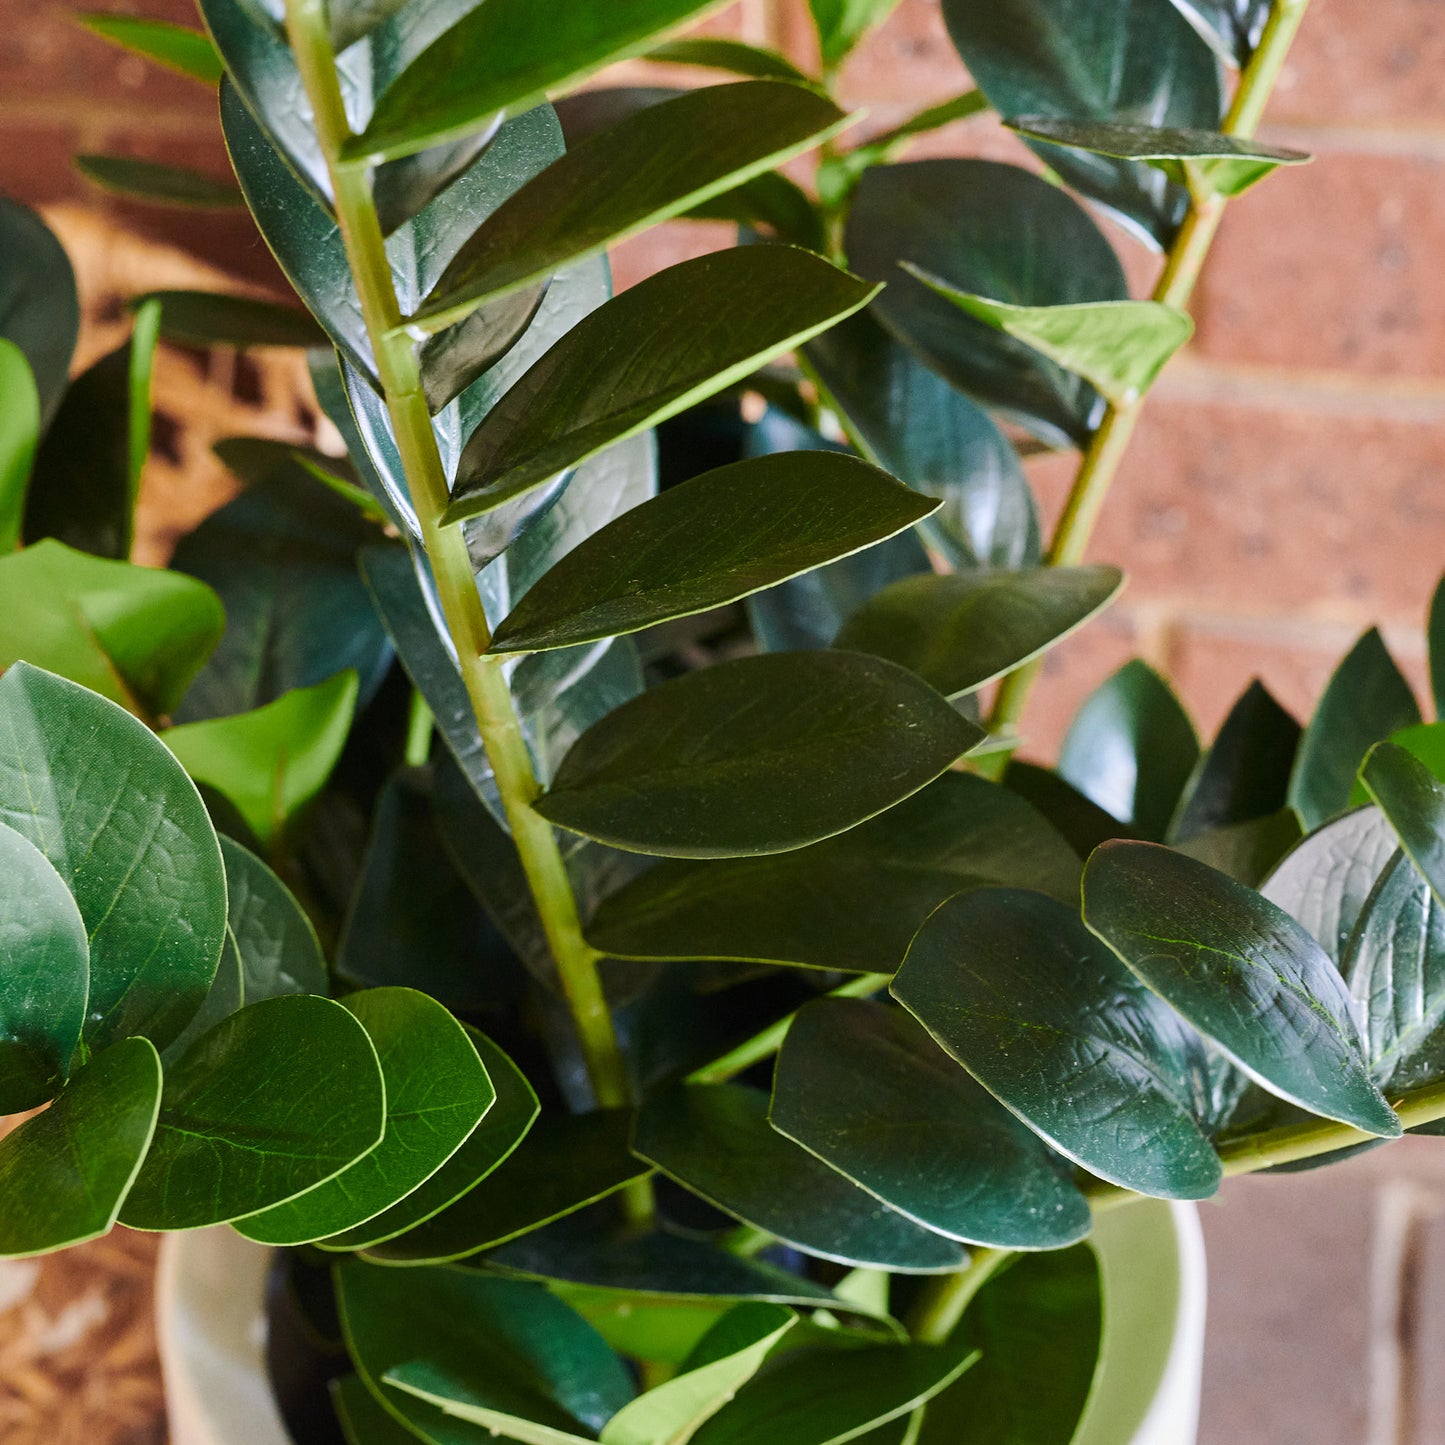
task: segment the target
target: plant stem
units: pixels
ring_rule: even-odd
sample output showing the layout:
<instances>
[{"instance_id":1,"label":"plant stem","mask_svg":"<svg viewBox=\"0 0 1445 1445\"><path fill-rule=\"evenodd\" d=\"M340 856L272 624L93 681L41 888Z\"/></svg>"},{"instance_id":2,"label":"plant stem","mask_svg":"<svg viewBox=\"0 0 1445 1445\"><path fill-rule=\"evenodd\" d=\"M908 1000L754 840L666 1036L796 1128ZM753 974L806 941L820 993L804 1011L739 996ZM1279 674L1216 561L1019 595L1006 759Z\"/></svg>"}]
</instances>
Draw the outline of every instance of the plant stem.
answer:
<instances>
[{"instance_id":1,"label":"plant stem","mask_svg":"<svg viewBox=\"0 0 1445 1445\"><path fill-rule=\"evenodd\" d=\"M1087 447L1049 549L1046 565L1074 565L1082 559L1147 397L1147 393L1125 404L1110 405ZM1244 138L1254 134L1310 0L1276 0L1257 49L1244 71L1221 127L1222 133ZM1226 197L1211 194L1194 199L1171 247L1151 299L1182 311L1188 306L1226 207ZM1008 675L1001 684L989 722L990 732L1007 735L1016 731L1040 664L1036 661ZM988 777L1002 776L1012 749L980 759L977 771Z\"/></svg>"},{"instance_id":2,"label":"plant stem","mask_svg":"<svg viewBox=\"0 0 1445 1445\"><path fill-rule=\"evenodd\" d=\"M419 364L411 339L398 331L402 318L371 190L369 165L340 161L341 144L350 137L323 0L287 0L287 29L331 178L335 210L407 481L416 508L441 607L511 830L575 1023L597 1101L603 1107L621 1106L629 1099L625 1068L597 968L601 956L583 938L576 902L554 832L531 806L541 791L500 659L487 655L491 636L460 527L441 527L439 520L449 501L449 487L422 387Z\"/></svg>"},{"instance_id":3,"label":"plant stem","mask_svg":"<svg viewBox=\"0 0 1445 1445\"><path fill-rule=\"evenodd\" d=\"M1006 1249L979 1248L974 1250L966 1267L957 1273L940 1277L933 1288L925 1291L908 1321L910 1333L915 1340L922 1343L940 1344L947 1341L974 1297L1003 1264L1012 1258L1014 1252Z\"/></svg>"}]
</instances>

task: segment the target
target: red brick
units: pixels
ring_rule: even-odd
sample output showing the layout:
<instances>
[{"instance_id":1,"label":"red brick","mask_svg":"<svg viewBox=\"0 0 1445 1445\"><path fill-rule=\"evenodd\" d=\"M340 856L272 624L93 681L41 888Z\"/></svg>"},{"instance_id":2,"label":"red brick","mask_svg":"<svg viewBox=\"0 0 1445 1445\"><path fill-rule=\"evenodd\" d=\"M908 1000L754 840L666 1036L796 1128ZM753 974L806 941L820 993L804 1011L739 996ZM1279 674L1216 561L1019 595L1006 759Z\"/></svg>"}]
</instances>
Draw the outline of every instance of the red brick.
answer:
<instances>
[{"instance_id":1,"label":"red brick","mask_svg":"<svg viewBox=\"0 0 1445 1445\"><path fill-rule=\"evenodd\" d=\"M29 204L46 204L81 195L87 188L73 168L71 159L77 145L74 127L64 123L0 121L0 192Z\"/></svg>"},{"instance_id":2,"label":"red brick","mask_svg":"<svg viewBox=\"0 0 1445 1445\"><path fill-rule=\"evenodd\" d=\"M839 89L847 105L895 103L915 110L969 90L972 84L946 32L938 0L902 0L894 14L856 50L844 69Z\"/></svg>"}]
</instances>

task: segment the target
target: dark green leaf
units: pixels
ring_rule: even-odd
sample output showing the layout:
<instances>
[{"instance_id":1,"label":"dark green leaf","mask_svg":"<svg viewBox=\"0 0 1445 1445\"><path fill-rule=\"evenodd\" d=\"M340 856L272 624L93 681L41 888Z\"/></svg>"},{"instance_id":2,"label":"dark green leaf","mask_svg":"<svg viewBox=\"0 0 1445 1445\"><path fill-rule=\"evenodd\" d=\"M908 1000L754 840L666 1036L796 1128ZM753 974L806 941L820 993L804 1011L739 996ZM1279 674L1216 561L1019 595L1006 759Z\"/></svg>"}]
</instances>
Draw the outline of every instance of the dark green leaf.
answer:
<instances>
[{"instance_id":1,"label":"dark green leaf","mask_svg":"<svg viewBox=\"0 0 1445 1445\"><path fill-rule=\"evenodd\" d=\"M1216 826L1190 835L1187 839L1174 845L1181 852L1253 888L1257 888L1287 853L1301 840L1302 830L1293 809L1283 808L1265 817Z\"/></svg>"},{"instance_id":2,"label":"dark green leaf","mask_svg":"<svg viewBox=\"0 0 1445 1445\"><path fill-rule=\"evenodd\" d=\"M86 926L65 882L45 856L23 835L0 823L0 1009L0 1116L36 1108L50 1098L68 1074L85 1019L89 976L89 949Z\"/></svg>"},{"instance_id":3,"label":"dark green leaf","mask_svg":"<svg viewBox=\"0 0 1445 1445\"><path fill-rule=\"evenodd\" d=\"M1020 168L982 160L934 160L875 167L862 177L848 221L845 241L850 264L868 279L889 283L874 309L879 320L941 375L980 402L1000 408L1051 442L1086 439L1101 416L1102 400L1093 389L1025 344L967 316L901 266L911 262L956 289L1030 307L1127 300L1127 285L1117 257L1087 212L1062 190Z\"/></svg>"},{"instance_id":4,"label":"dark green leaf","mask_svg":"<svg viewBox=\"0 0 1445 1445\"><path fill-rule=\"evenodd\" d=\"M274 1245L295 1245L357 1228L400 1201L437 1172L466 1140L495 1101L495 1092L477 1052L460 1025L445 1008L423 994L407 988L381 988L350 995L342 1002L362 1023L375 1046L385 1084L386 1132L381 1144L331 1180L286 1203L235 1222L235 1228L246 1237Z\"/></svg>"},{"instance_id":5,"label":"dark green leaf","mask_svg":"<svg viewBox=\"0 0 1445 1445\"><path fill-rule=\"evenodd\" d=\"M362 1024L342 1006L324 998L303 996L270 998L241 1009L196 1042L183 1057L167 1069L155 1139L121 1213L129 1227L151 1230L187 1229L225 1222L290 1199L340 1173L381 1143L385 1121L385 1092L376 1052Z\"/></svg>"},{"instance_id":6,"label":"dark green leaf","mask_svg":"<svg viewBox=\"0 0 1445 1445\"><path fill-rule=\"evenodd\" d=\"M886 810L932 781L980 739L981 731L953 710L939 694L901 667L854 653L818 651L741 658L674 679L618 708L582 735L559 766L550 789L534 806L550 821L616 847L673 857L722 857L788 851L830 837Z\"/></svg>"},{"instance_id":7,"label":"dark green leaf","mask_svg":"<svg viewBox=\"0 0 1445 1445\"><path fill-rule=\"evenodd\" d=\"M943 18L969 72L999 113L1217 130L1223 106L1218 62L1196 31L1172 5L1154 0L1008 0L986 6L945 0ZM1168 246L1188 207L1188 193L1146 166L1040 144L1039 155L1070 184L1099 201L1160 246Z\"/></svg>"},{"instance_id":8,"label":"dark green leaf","mask_svg":"<svg viewBox=\"0 0 1445 1445\"><path fill-rule=\"evenodd\" d=\"M201 32L165 21L111 13L89 13L78 17L87 28L113 43L213 88L219 83L224 72L222 62L209 38Z\"/></svg>"},{"instance_id":9,"label":"dark green leaf","mask_svg":"<svg viewBox=\"0 0 1445 1445\"><path fill-rule=\"evenodd\" d=\"M0 1142L0 1258L41 1254L103 1235L111 1229L151 1141L161 1094L161 1065L153 1045L144 1038L127 1038L111 1046L77 1072L48 1109L23 1123Z\"/></svg>"},{"instance_id":10,"label":"dark green leaf","mask_svg":"<svg viewBox=\"0 0 1445 1445\"><path fill-rule=\"evenodd\" d=\"M871 28L883 22L898 5L898 0L809 0L809 6L818 34L825 67L834 68L846 57Z\"/></svg>"},{"instance_id":11,"label":"dark green leaf","mask_svg":"<svg viewBox=\"0 0 1445 1445\"><path fill-rule=\"evenodd\" d=\"M456 521L490 510L614 444L668 418L745 377L769 359L794 348L867 303L875 289L808 252L782 245L729 249L674 266L639 283L580 322L513 386L476 429L462 454L447 520Z\"/></svg>"},{"instance_id":12,"label":"dark green leaf","mask_svg":"<svg viewBox=\"0 0 1445 1445\"><path fill-rule=\"evenodd\" d=\"M319 1242L322 1248L347 1250L377 1247L422 1225L465 1197L503 1163L528 1133L538 1114L538 1101L530 1085L512 1060L488 1038L468 1025L462 1025L495 1089L495 1101L469 1136L440 1169L406 1197L362 1225Z\"/></svg>"},{"instance_id":13,"label":"dark green leaf","mask_svg":"<svg viewBox=\"0 0 1445 1445\"><path fill-rule=\"evenodd\" d=\"M1272 0L1172 0L1226 62L1241 67L1249 61L1262 36L1264 28L1272 12Z\"/></svg>"},{"instance_id":14,"label":"dark green leaf","mask_svg":"<svg viewBox=\"0 0 1445 1445\"><path fill-rule=\"evenodd\" d=\"M37 214L26 207L0 195L0 251L5 257L5 268L0 274L0 336L18 347L30 365L39 397L43 430L55 413L68 384L69 367L79 327L79 303L73 271L60 243Z\"/></svg>"},{"instance_id":15,"label":"dark green leaf","mask_svg":"<svg viewBox=\"0 0 1445 1445\"><path fill-rule=\"evenodd\" d=\"M1411 862L1428 883L1438 899L1445 895L1445 786L1427 765L1398 743L1388 742L1377 744L1366 757L1361 773L1365 788L1391 824Z\"/></svg>"},{"instance_id":16,"label":"dark green leaf","mask_svg":"<svg viewBox=\"0 0 1445 1445\"><path fill-rule=\"evenodd\" d=\"M1033 886L1061 898L1077 898L1078 861L1068 846L1029 804L1005 789L975 776L949 773L894 810L835 839L787 855L725 862L672 862L661 864L611 896L594 917L587 936L600 950L621 957L703 960L725 958L863 972L892 972L902 960L910 939L932 910L954 894L995 883Z\"/></svg>"},{"instance_id":17,"label":"dark green leaf","mask_svg":"<svg viewBox=\"0 0 1445 1445\"><path fill-rule=\"evenodd\" d=\"M465 313L480 302L545 279L561 265L598 252L628 236L692 208L780 164L842 128L847 118L832 102L809 88L772 79L703 88L638 110L610 128L583 140L500 206L457 252L417 315L432 329Z\"/></svg>"},{"instance_id":18,"label":"dark green leaf","mask_svg":"<svg viewBox=\"0 0 1445 1445\"><path fill-rule=\"evenodd\" d=\"M1110 677L1081 706L1062 744L1058 772L1084 795L1147 838L1164 838L1200 753L1193 726L1169 685L1150 666L1135 658Z\"/></svg>"},{"instance_id":19,"label":"dark green leaf","mask_svg":"<svg viewBox=\"0 0 1445 1445\"><path fill-rule=\"evenodd\" d=\"M251 297L216 292L175 290L151 292L136 298L132 306L155 300L161 303L161 332L169 339L192 347L227 346L243 349L255 347L311 347L326 343L326 334L310 315L294 307Z\"/></svg>"},{"instance_id":20,"label":"dark green leaf","mask_svg":"<svg viewBox=\"0 0 1445 1445\"><path fill-rule=\"evenodd\" d=\"M778 1059L770 1118L774 1127L901 1213L938 1232L968 1242L1013 1249L1054 1249L1084 1237L1092 1223L1089 1207L1052 1151L939 1049L905 1012L862 1001L837 999L807 1004L792 1024Z\"/></svg>"},{"instance_id":21,"label":"dark green leaf","mask_svg":"<svg viewBox=\"0 0 1445 1445\"><path fill-rule=\"evenodd\" d=\"M115 155L79 154L75 158L76 167L90 180L105 190L144 201L179 207L227 210L245 206L241 193L233 181L220 179L191 169Z\"/></svg>"},{"instance_id":22,"label":"dark green leaf","mask_svg":"<svg viewBox=\"0 0 1445 1445\"><path fill-rule=\"evenodd\" d=\"M1219 1187L1220 1164L1197 1122L1203 1090L1204 1054L1200 1039L1087 932L1074 910L1041 895L1014 889L988 889L954 899L933 913L918 934L893 985L894 995L975 1078L1056 1148L1101 1177L1139 1192L1169 1198L1207 1198Z\"/></svg>"},{"instance_id":23,"label":"dark green leaf","mask_svg":"<svg viewBox=\"0 0 1445 1445\"><path fill-rule=\"evenodd\" d=\"M0 554L8 554L18 546L27 489L40 435L40 400L27 356L12 342L0 336Z\"/></svg>"},{"instance_id":24,"label":"dark green leaf","mask_svg":"<svg viewBox=\"0 0 1445 1445\"><path fill-rule=\"evenodd\" d=\"M1301 740L1289 786L1289 803L1297 809L1307 829L1313 829L1349 806L1356 774L1371 745L1421 720L1418 705L1408 684L1390 655L1377 628L1366 632L1336 669Z\"/></svg>"},{"instance_id":25,"label":"dark green leaf","mask_svg":"<svg viewBox=\"0 0 1445 1445\"><path fill-rule=\"evenodd\" d=\"M610 1110L544 1119L527 1135L481 1189L475 1189L408 1232L378 1245L369 1253L388 1263L424 1264L443 1263L472 1256L577 1211L620 1190L650 1172L649 1166L631 1155L627 1146L633 1118L628 1111Z\"/></svg>"},{"instance_id":26,"label":"dark green leaf","mask_svg":"<svg viewBox=\"0 0 1445 1445\"><path fill-rule=\"evenodd\" d=\"M808 83L809 78L781 53L720 36L697 36L664 43L650 51L645 58L658 63L689 65L721 70L758 79L777 79Z\"/></svg>"},{"instance_id":27,"label":"dark green leaf","mask_svg":"<svg viewBox=\"0 0 1445 1445\"><path fill-rule=\"evenodd\" d=\"M0 818L45 853L74 896L90 936L90 983L85 1034L92 1050L133 1034L144 1034L161 1047L177 1035L203 1002L217 968L226 920L226 883L217 837L196 791L174 759L142 723L105 699L24 663L15 663L0 677Z\"/></svg>"},{"instance_id":28,"label":"dark green leaf","mask_svg":"<svg viewBox=\"0 0 1445 1445\"><path fill-rule=\"evenodd\" d=\"M418 1437L385 1409L357 1375L352 1374L330 1383L331 1401L347 1445L414 1445Z\"/></svg>"},{"instance_id":29,"label":"dark green leaf","mask_svg":"<svg viewBox=\"0 0 1445 1445\"><path fill-rule=\"evenodd\" d=\"M1005 786L1029 802L1061 833L1081 859L1086 857L1101 843L1114 837L1132 836L1132 831L1054 772L1043 767L1014 759L1009 764L1004 776Z\"/></svg>"},{"instance_id":30,"label":"dark green leaf","mask_svg":"<svg viewBox=\"0 0 1445 1445\"><path fill-rule=\"evenodd\" d=\"M1028 571L980 570L941 575L927 574L897 582L877 594L849 619L837 637L837 646L885 657L914 671L950 698L973 692L1035 658L1071 634L1110 603L1123 587L1124 576L1115 566L1044 567Z\"/></svg>"},{"instance_id":31,"label":"dark green leaf","mask_svg":"<svg viewBox=\"0 0 1445 1445\"><path fill-rule=\"evenodd\" d=\"M645 51L664 32L716 6L715 0L612 0L607 6L541 5L534 0L492 0L471 10L443 33L381 94L367 130L344 148L346 158L392 158L463 136L483 126L497 112L510 109L514 113L545 100L548 92L564 89L609 62Z\"/></svg>"},{"instance_id":32,"label":"dark green leaf","mask_svg":"<svg viewBox=\"0 0 1445 1445\"><path fill-rule=\"evenodd\" d=\"M528 651L593 641L720 606L883 540L918 521L938 506L862 461L834 452L797 452L752 459L693 478L611 522L558 562L525 594L494 633L492 651Z\"/></svg>"},{"instance_id":33,"label":"dark green leaf","mask_svg":"<svg viewBox=\"0 0 1445 1445\"><path fill-rule=\"evenodd\" d=\"M1432 696L1437 717L1445 715L1445 577L1442 578L1432 596L1427 622L1428 659Z\"/></svg>"},{"instance_id":34,"label":"dark green leaf","mask_svg":"<svg viewBox=\"0 0 1445 1445\"><path fill-rule=\"evenodd\" d=\"M1192 859L1155 845L1114 841L1095 852L1084 874L1084 915L1089 928L1119 954L1131 969L1222 1049L1242 1069L1282 1099L1373 1134L1394 1138L1401 1130L1397 1118L1369 1078L1346 987L1329 956L1287 913L1245 886Z\"/></svg>"},{"instance_id":35,"label":"dark green leaf","mask_svg":"<svg viewBox=\"0 0 1445 1445\"><path fill-rule=\"evenodd\" d=\"M1031 116L1008 121L1010 128L1028 139L1121 159L1142 160L1194 191L1231 197L1239 195L1280 166L1307 163L1311 158L1304 152L1263 145L1256 141L1206 130L1099 121L1083 121Z\"/></svg>"},{"instance_id":36,"label":"dark green leaf","mask_svg":"<svg viewBox=\"0 0 1445 1445\"><path fill-rule=\"evenodd\" d=\"M917 1445L1070 1445L1093 1387L1101 1343L1104 1309L1099 1266L1091 1248L1082 1245L1072 1249L1016 1259L982 1288L951 1337L949 1343L982 1351L979 1363L929 1404Z\"/></svg>"}]
</instances>

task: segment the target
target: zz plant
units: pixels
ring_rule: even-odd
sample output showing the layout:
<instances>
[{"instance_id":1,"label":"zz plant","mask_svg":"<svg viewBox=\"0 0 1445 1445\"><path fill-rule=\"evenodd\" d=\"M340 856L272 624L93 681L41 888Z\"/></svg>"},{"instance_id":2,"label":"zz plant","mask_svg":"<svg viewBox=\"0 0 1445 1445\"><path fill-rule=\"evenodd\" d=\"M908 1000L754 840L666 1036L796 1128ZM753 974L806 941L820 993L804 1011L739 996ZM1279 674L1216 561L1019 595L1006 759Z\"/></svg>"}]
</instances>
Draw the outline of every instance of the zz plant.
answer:
<instances>
[{"instance_id":1,"label":"zz plant","mask_svg":"<svg viewBox=\"0 0 1445 1445\"><path fill-rule=\"evenodd\" d=\"M201 0L206 32L112 16L93 27L213 86L239 187L110 156L80 161L97 182L166 202L246 206L308 311L184 292L137 298L133 339L68 384L78 307L65 255L31 212L0 208L0 650L0 1114L39 1110L0 1141L0 1254L38 1255L111 1229L182 1230L223 1223L285 1252L273 1339L307 1342L275 1375L298 1436L328 1439L325 1382L348 1440L633 1445L1068 1445L1085 1419L1108 1299L1088 1240L1102 1211L1213 1195L1226 1174L1316 1164L1445 1120L1445 744L1373 631L1346 658L1305 729L1254 684L1207 749L1163 678L1134 661L1085 702L1052 770L1014 758L1037 659L1114 599L1122 572L1081 559L1150 384L1191 331L1186 305L1225 205L1295 155L1251 139L1306 0L944 0L947 27L978 88L861 142L831 92L840 65L893 4L813 0L823 73L740 43L673 34L716 5L687 0ZM190 344L301 345L349 457L245 437L219 444L243 492L180 544L170 571L129 561L157 334ZM610 295L606 249L681 214L740 225L743 241ZM917 135L991 112L1046 166L901 158ZM575 89L611 61L637 55L734 74L693 91ZM1046 546L1018 457L1036 446L1078 449L1077 482ZM1153 296L1135 300L1096 209L1161 255ZM1438 696L1445 671L1445 603L1428 623ZM810 187L777 170L811 155Z\"/></svg>"}]
</instances>

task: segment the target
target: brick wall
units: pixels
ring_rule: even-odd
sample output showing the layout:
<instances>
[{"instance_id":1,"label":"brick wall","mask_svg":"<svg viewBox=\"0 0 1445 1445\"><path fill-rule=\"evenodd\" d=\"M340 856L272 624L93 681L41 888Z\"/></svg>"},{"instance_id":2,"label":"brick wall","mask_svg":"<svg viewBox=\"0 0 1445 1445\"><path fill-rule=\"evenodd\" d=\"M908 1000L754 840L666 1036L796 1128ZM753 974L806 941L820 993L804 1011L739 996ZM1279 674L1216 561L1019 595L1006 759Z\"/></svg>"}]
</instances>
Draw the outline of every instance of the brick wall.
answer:
<instances>
[{"instance_id":1,"label":"brick wall","mask_svg":"<svg viewBox=\"0 0 1445 1445\"><path fill-rule=\"evenodd\" d=\"M1420 619L1445 556L1445 92L1445 4L1440 0L1316 0L1265 127L1268 137L1315 152L1315 165L1283 172L1232 206L1197 298L1198 337L1161 382L1098 534L1093 555L1125 564L1133 578L1121 606L1056 653L1028 728L1036 748L1048 750L1074 703L1110 668L1136 650L1173 673L1204 726L1213 727L1251 676L1259 673L1294 710L1306 711L1338 657L1362 627L1378 620L1410 672L1424 677ZM99 196L68 167L73 150L118 150L222 170L212 99L192 84L120 55L75 27L62 0L0 0L0 187L32 202L90 207L117 222L190 248L248 280L275 283L268 257L243 220L146 212ZM936 0L903 0L895 16L854 59L843 81L848 101L870 106L868 126L881 128L963 87L963 72L944 34ZM802 0L744 0L712 25L808 57L809 41ZM617 262L622 281L721 240L709 227L682 226L624 248ZM922 153L1018 153L986 118L931 137ZM190 0L94 0L113 8L190 21ZM1054 457L1033 467L1046 508L1057 509L1069 469ZM1135 249L1130 273L1147 285L1151 262Z\"/></svg>"}]
</instances>

